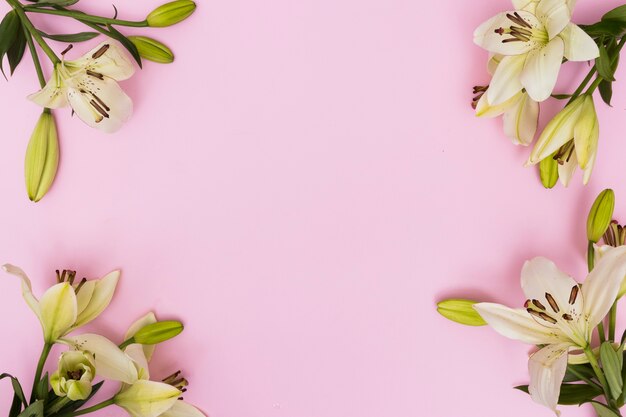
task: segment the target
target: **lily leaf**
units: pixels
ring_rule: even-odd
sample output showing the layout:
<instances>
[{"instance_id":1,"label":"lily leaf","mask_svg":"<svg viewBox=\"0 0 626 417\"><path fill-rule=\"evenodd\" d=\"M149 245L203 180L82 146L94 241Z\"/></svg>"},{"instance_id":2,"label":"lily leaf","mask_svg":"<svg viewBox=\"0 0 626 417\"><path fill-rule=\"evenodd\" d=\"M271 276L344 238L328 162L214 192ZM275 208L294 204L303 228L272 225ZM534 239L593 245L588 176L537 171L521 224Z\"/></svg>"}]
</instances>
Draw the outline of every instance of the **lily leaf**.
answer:
<instances>
[{"instance_id":1,"label":"lily leaf","mask_svg":"<svg viewBox=\"0 0 626 417\"><path fill-rule=\"evenodd\" d=\"M138 51L136 46L127 38L115 28L109 24L107 24L107 28L109 32L109 36L114 39L118 40L129 52L137 62L140 68L142 67L141 57Z\"/></svg>"},{"instance_id":2,"label":"lily leaf","mask_svg":"<svg viewBox=\"0 0 626 417\"><path fill-rule=\"evenodd\" d=\"M44 32L40 31L39 32L43 37L57 41L69 43L75 43L88 41L100 35L96 32L83 32L72 34L48 34Z\"/></svg>"},{"instance_id":3,"label":"lily leaf","mask_svg":"<svg viewBox=\"0 0 626 417\"><path fill-rule=\"evenodd\" d=\"M47 7L62 6L60 7L70 6L75 4L79 2L81 0L48 0L40 2L36 2L36 4L29 6L32 7Z\"/></svg>"},{"instance_id":4,"label":"lily leaf","mask_svg":"<svg viewBox=\"0 0 626 417\"><path fill-rule=\"evenodd\" d=\"M600 44L599 46L599 56L596 60L596 67L600 76L605 80L610 82L615 81L613 68L610 55L604 45Z\"/></svg>"},{"instance_id":5,"label":"lily leaf","mask_svg":"<svg viewBox=\"0 0 626 417\"><path fill-rule=\"evenodd\" d=\"M583 381L576 375L581 375L589 380L593 380L596 376L595 373L589 364L583 364L573 365L569 364L567 368L565 376L563 382L572 382Z\"/></svg>"},{"instance_id":6,"label":"lily leaf","mask_svg":"<svg viewBox=\"0 0 626 417\"><path fill-rule=\"evenodd\" d=\"M584 384L573 384L563 383L561 387L558 404L565 405L579 405L591 401L598 396L602 394L602 390L597 387ZM528 393L528 385L515 386L514 388L524 392Z\"/></svg>"},{"instance_id":7,"label":"lily leaf","mask_svg":"<svg viewBox=\"0 0 626 417\"><path fill-rule=\"evenodd\" d=\"M606 377L613 399L618 399L622 393L623 383L621 375L621 367L620 360L617 353L613 348L610 342L603 342L600 348L600 358L602 363L602 367Z\"/></svg>"},{"instance_id":8,"label":"lily leaf","mask_svg":"<svg viewBox=\"0 0 626 417\"><path fill-rule=\"evenodd\" d=\"M611 10L603 15L601 21L613 20L626 22L626 5L621 5Z\"/></svg>"},{"instance_id":9,"label":"lily leaf","mask_svg":"<svg viewBox=\"0 0 626 417\"><path fill-rule=\"evenodd\" d=\"M44 400L37 400L27 407L17 417L44 417Z\"/></svg>"},{"instance_id":10,"label":"lily leaf","mask_svg":"<svg viewBox=\"0 0 626 417\"><path fill-rule=\"evenodd\" d=\"M0 23L0 69L6 80L6 75L4 72L2 61L4 56L12 46L21 27L19 20L19 18L14 10L8 12Z\"/></svg>"},{"instance_id":11,"label":"lily leaf","mask_svg":"<svg viewBox=\"0 0 626 417\"><path fill-rule=\"evenodd\" d=\"M45 373L45 374L42 378L37 385L35 389L35 394L37 399L46 401L48 399L48 395L49 381L48 373Z\"/></svg>"},{"instance_id":12,"label":"lily leaf","mask_svg":"<svg viewBox=\"0 0 626 417\"><path fill-rule=\"evenodd\" d=\"M614 20L610 19L608 20L604 20L594 24L590 25L579 25L579 27L585 31L589 35L593 38L597 38L603 36L617 37L621 37L626 31L626 21Z\"/></svg>"},{"instance_id":13,"label":"lily leaf","mask_svg":"<svg viewBox=\"0 0 626 417\"><path fill-rule=\"evenodd\" d=\"M17 379L9 374L5 373L0 374L0 380L6 378L10 378L14 392L14 395L11 407L9 413L9 417L17 417L20 413L22 408L22 404L26 407L28 404L25 398L21 385Z\"/></svg>"},{"instance_id":14,"label":"lily leaf","mask_svg":"<svg viewBox=\"0 0 626 417\"><path fill-rule=\"evenodd\" d=\"M57 412L57 415L63 415L68 413L72 413L80 408L90 400L100 389L104 383L104 380L92 386L92 390L89 396L84 400L75 401L71 402Z\"/></svg>"},{"instance_id":15,"label":"lily leaf","mask_svg":"<svg viewBox=\"0 0 626 417\"><path fill-rule=\"evenodd\" d=\"M622 417L618 414L609 408L605 405L595 401L594 402L593 400L592 405L598 417Z\"/></svg>"},{"instance_id":16,"label":"lily leaf","mask_svg":"<svg viewBox=\"0 0 626 417\"><path fill-rule=\"evenodd\" d=\"M24 55L26 47L26 37L21 25L17 32L16 37L13 43L7 52L7 56L10 68L11 75L13 75L14 71L21 61Z\"/></svg>"}]
</instances>

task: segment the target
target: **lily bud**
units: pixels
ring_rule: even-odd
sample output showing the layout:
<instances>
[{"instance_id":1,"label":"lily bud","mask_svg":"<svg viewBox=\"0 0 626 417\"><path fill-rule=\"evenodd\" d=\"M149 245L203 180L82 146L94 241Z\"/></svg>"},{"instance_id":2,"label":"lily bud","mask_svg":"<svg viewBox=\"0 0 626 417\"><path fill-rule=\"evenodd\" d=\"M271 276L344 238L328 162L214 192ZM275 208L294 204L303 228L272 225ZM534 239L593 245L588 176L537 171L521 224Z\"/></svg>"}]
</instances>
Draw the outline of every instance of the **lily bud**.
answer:
<instances>
[{"instance_id":1,"label":"lily bud","mask_svg":"<svg viewBox=\"0 0 626 417\"><path fill-rule=\"evenodd\" d=\"M473 307L477 302L469 300L459 299L450 299L439 302L437 305L437 310L441 315L450 320L462 324L472 326L481 326L487 324L479 314Z\"/></svg>"},{"instance_id":2,"label":"lily bud","mask_svg":"<svg viewBox=\"0 0 626 417\"><path fill-rule=\"evenodd\" d=\"M92 390L92 381L96 374L93 356L89 353L80 351L66 351L60 356L58 368L50 377L50 384L56 395L60 397L66 397L73 401L78 401L87 399L90 395Z\"/></svg>"},{"instance_id":3,"label":"lily bud","mask_svg":"<svg viewBox=\"0 0 626 417\"><path fill-rule=\"evenodd\" d=\"M184 327L182 323L177 321L161 321L155 323L149 324L140 329L133 337L135 343L151 345L157 344L168 340L175 337L183 331Z\"/></svg>"},{"instance_id":4,"label":"lily bud","mask_svg":"<svg viewBox=\"0 0 626 417\"><path fill-rule=\"evenodd\" d=\"M25 177L27 192L30 200L36 202L42 199L49 189L53 182L57 171L59 156L59 148L57 132L55 122L50 110L46 109L40 117L30 139L27 149L25 159Z\"/></svg>"},{"instance_id":5,"label":"lily bud","mask_svg":"<svg viewBox=\"0 0 626 417\"><path fill-rule=\"evenodd\" d=\"M162 5L151 12L146 19L149 27L164 27L176 24L184 20L188 17L195 11L196 5L194 1L188 0L177 0Z\"/></svg>"},{"instance_id":6,"label":"lily bud","mask_svg":"<svg viewBox=\"0 0 626 417\"><path fill-rule=\"evenodd\" d=\"M182 392L176 388L166 383L143 380L140 380L119 392L113 399L114 404L125 409L130 414L135 417L152 417L160 415L164 413L174 406Z\"/></svg>"},{"instance_id":7,"label":"lily bud","mask_svg":"<svg viewBox=\"0 0 626 417\"><path fill-rule=\"evenodd\" d=\"M548 157L540 161L539 165L540 177L542 185L546 188L549 189L553 188L556 184L559 178L558 166L558 162L552 157Z\"/></svg>"},{"instance_id":8,"label":"lily bud","mask_svg":"<svg viewBox=\"0 0 626 417\"><path fill-rule=\"evenodd\" d=\"M128 38L136 47L141 57L147 60L159 63L172 63L174 60L174 55L170 48L160 42L148 37L140 36L128 36Z\"/></svg>"},{"instance_id":9,"label":"lily bud","mask_svg":"<svg viewBox=\"0 0 626 417\"><path fill-rule=\"evenodd\" d=\"M610 189L606 189L600 193L594 202L590 210L587 221L587 236L588 240L595 243L598 242L609 226L612 218L615 201L614 191Z\"/></svg>"}]
</instances>

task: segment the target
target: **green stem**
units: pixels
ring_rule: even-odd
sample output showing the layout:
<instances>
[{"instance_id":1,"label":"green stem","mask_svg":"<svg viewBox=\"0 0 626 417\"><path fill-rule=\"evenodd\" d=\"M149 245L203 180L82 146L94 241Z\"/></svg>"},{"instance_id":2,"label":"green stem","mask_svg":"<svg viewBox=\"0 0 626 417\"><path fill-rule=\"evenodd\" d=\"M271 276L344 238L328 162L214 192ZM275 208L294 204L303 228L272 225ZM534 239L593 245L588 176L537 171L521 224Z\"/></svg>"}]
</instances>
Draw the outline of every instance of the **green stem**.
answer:
<instances>
[{"instance_id":1,"label":"green stem","mask_svg":"<svg viewBox=\"0 0 626 417\"><path fill-rule=\"evenodd\" d=\"M589 346L584 348L584 351L604 391L604 393L607 403L610 402L611 397L609 391L608 385L606 379L602 370L600 367L596 358Z\"/></svg>"},{"instance_id":2,"label":"green stem","mask_svg":"<svg viewBox=\"0 0 626 417\"><path fill-rule=\"evenodd\" d=\"M6 0L12 7L16 12L21 20L24 27L29 31L31 35L34 39L39 45L49 58L53 64L60 62L60 60L42 37L38 31L29 19L24 11L25 7L17 0Z\"/></svg>"},{"instance_id":3,"label":"green stem","mask_svg":"<svg viewBox=\"0 0 626 417\"><path fill-rule=\"evenodd\" d=\"M73 416L77 416L90 413L101 409L114 404L114 398L111 398L107 400L90 407L80 410L74 412L68 415Z\"/></svg>"},{"instance_id":4,"label":"green stem","mask_svg":"<svg viewBox=\"0 0 626 417\"><path fill-rule=\"evenodd\" d=\"M147 20L141 21L132 21L108 18L90 15L79 11L67 10L61 10L47 9L35 7L25 6L24 9L27 12L39 13L55 15L68 17L83 21L102 24L107 24L124 26L135 27L147 27L148 25Z\"/></svg>"},{"instance_id":5,"label":"green stem","mask_svg":"<svg viewBox=\"0 0 626 417\"><path fill-rule=\"evenodd\" d=\"M572 103L582 92L592 78L596 71L596 66L594 65L590 70L579 86L574 92L566 105L566 106Z\"/></svg>"},{"instance_id":6,"label":"green stem","mask_svg":"<svg viewBox=\"0 0 626 417\"><path fill-rule=\"evenodd\" d=\"M614 302L610 310L609 317L609 330L608 339L611 341L615 341L616 319L617 302Z\"/></svg>"},{"instance_id":7,"label":"green stem","mask_svg":"<svg viewBox=\"0 0 626 417\"><path fill-rule=\"evenodd\" d=\"M586 382L587 384L595 386L601 389L602 389L602 386L596 382L577 371L576 371L574 367L570 366L569 368L568 366L568 371L577 377L581 380Z\"/></svg>"},{"instance_id":8,"label":"green stem","mask_svg":"<svg viewBox=\"0 0 626 417\"><path fill-rule=\"evenodd\" d=\"M46 407L45 413L47 416L50 415L54 414L61 410L63 407L72 402L72 400L70 400L67 396L65 397L58 397L51 401Z\"/></svg>"},{"instance_id":9,"label":"green stem","mask_svg":"<svg viewBox=\"0 0 626 417\"><path fill-rule=\"evenodd\" d=\"M43 347L41 355L39 359L34 378L33 386L31 392L31 396L30 401L31 403L35 400L36 388L40 381L44 366L52 347L51 343L46 342Z\"/></svg>"},{"instance_id":10,"label":"green stem","mask_svg":"<svg viewBox=\"0 0 626 417\"><path fill-rule=\"evenodd\" d=\"M38 54L31 35L29 31L25 27L24 30L27 44L29 48L30 54L31 54L36 71L39 82L41 87L45 87L46 82L41 65Z\"/></svg>"},{"instance_id":11,"label":"green stem","mask_svg":"<svg viewBox=\"0 0 626 417\"><path fill-rule=\"evenodd\" d=\"M134 337L132 337L126 340L118 346L120 350L121 349L122 350L129 345L135 343L135 341Z\"/></svg>"},{"instance_id":12,"label":"green stem","mask_svg":"<svg viewBox=\"0 0 626 417\"><path fill-rule=\"evenodd\" d=\"M626 35L621 37L617 45L617 49L610 63L612 67L616 63L619 56L620 52L624 46L626 38ZM586 94L592 94L604 79L601 77L597 77L594 81L589 87L585 93Z\"/></svg>"}]
</instances>

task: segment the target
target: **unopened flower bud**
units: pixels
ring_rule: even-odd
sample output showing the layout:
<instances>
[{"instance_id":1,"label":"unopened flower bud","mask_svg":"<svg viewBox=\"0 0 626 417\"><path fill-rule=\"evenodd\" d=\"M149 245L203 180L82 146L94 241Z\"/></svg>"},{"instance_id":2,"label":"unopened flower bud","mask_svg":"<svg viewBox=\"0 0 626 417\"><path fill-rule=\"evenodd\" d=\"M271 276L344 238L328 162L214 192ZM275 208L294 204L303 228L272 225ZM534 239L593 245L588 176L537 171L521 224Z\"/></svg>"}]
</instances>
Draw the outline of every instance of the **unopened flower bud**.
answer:
<instances>
[{"instance_id":1,"label":"unopened flower bud","mask_svg":"<svg viewBox=\"0 0 626 417\"><path fill-rule=\"evenodd\" d=\"M558 163L553 157L549 157L540 161L539 165L540 177L542 185L546 188L549 189L553 188L557 182L559 177L558 168Z\"/></svg>"},{"instance_id":2,"label":"unopened flower bud","mask_svg":"<svg viewBox=\"0 0 626 417\"><path fill-rule=\"evenodd\" d=\"M60 397L66 397L73 401L85 400L90 396L92 389L92 381L96 373L93 356L89 353L80 351L66 351L60 356L58 369L50 376L50 384L56 395Z\"/></svg>"},{"instance_id":3,"label":"unopened flower bud","mask_svg":"<svg viewBox=\"0 0 626 417\"><path fill-rule=\"evenodd\" d=\"M188 17L195 11L196 5L194 1L188 0L177 0L162 5L151 12L146 19L149 27L164 27L176 24L184 20Z\"/></svg>"},{"instance_id":4,"label":"unopened flower bud","mask_svg":"<svg viewBox=\"0 0 626 417\"><path fill-rule=\"evenodd\" d=\"M148 37L140 36L128 36L128 38L136 47L141 57L144 59L159 63L170 63L174 61L174 55L170 48L160 42Z\"/></svg>"},{"instance_id":5,"label":"unopened flower bud","mask_svg":"<svg viewBox=\"0 0 626 417\"><path fill-rule=\"evenodd\" d=\"M42 199L49 189L53 182L57 171L59 156L59 148L57 132L54 118L50 111L46 108L40 117L32 134L26 151L25 162L25 177L27 192L30 200L36 202Z\"/></svg>"},{"instance_id":6,"label":"unopened flower bud","mask_svg":"<svg viewBox=\"0 0 626 417\"><path fill-rule=\"evenodd\" d=\"M162 321L150 324L149 324L140 329L132 338L134 339L134 343L151 345L160 343L170 339L176 336L182 332L184 328L183 324L177 321Z\"/></svg>"},{"instance_id":7,"label":"unopened flower bud","mask_svg":"<svg viewBox=\"0 0 626 417\"><path fill-rule=\"evenodd\" d=\"M461 324L473 326L480 326L488 324L484 320L473 307L477 302L463 299L449 299L439 302L437 305L437 311L443 316L450 320Z\"/></svg>"},{"instance_id":8,"label":"unopened flower bud","mask_svg":"<svg viewBox=\"0 0 626 417\"><path fill-rule=\"evenodd\" d=\"M597 243L609 226L612 218L615 201L614 191L610 189L606 189L600 193L594 202L590 210L587 221L587 239L591 242Z\"/></svg>"}]
</instances>

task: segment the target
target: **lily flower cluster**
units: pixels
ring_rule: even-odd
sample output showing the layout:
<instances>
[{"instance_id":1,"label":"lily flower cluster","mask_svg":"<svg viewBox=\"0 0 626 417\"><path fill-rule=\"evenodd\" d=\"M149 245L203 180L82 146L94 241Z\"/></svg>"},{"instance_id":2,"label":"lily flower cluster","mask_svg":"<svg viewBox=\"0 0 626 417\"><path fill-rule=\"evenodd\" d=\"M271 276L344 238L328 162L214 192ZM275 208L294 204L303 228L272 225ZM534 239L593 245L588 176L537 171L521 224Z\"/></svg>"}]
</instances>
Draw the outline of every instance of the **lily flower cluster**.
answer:
<instances>
[{"instance_id":1,"label":"lily flower cluster","mask_svg":"<svg viewBox=\"0 0 626 417\"><path fill-rule=\"evenodd\" d=\"M203 413L196 407L182 400L183 393L187 390L188 383L179 370L161 380L152 380L149 368L149 362L157 345L182 333L183 325L177 321L159 321L152 312L145 315L132 324L126 333L122 342L118 344L98 334L77 332L81 327L97 318L108 306L114 294L120 275L120 271L114 271L97 280L77 280L75 271L56 271L57 283L48 289L39 299L33 294L30 280L20 268L6 264L4 270L20 279L23 298L41 322L44 346L35 374L30 397L26 397L18 379L8 374L1 374L0 379L10 377L15 396L8 417L36 417L77 416L93 412L113 405L124 409L131 417L204 417ZM85 407L103 385L106 380L119 384L119 390L107 400ZM56 344L66 347L58 359L58 366L52 374L42 373L52 348Z\"/></svg>"},{"instance_id":2,"label":"lily flower cluster","mask_svg":"<svg viewBox=\"0 0 626 417\"><path fill-rule=\"evenodd\" d=\"M559 414L558 405L578 405L589 402L600 417L621 415L619 410L626 402L626 367L624 363L626 342L626 330L620 339L616 338L617 301L626 293L626 229L612 219L615 199L613 191L607 188L597 197L589 213L587 224L587 258L590 274L580 284L546 258L538 257L525 262L521 274L521 285L526 299L521 308L511 308L500 304L462 299L451 299L438 302L438 310L444 317L462 324L476 326L488 325L503 336L536 346L536 351L530 355L528 365L531 383L516 388L528 393L534 401L547 407ZM593 346L596 340L600 341L597 346ZM603 396L603 402L596 399Z\"/></svg>"},{"instance_id":3,"label":"lily flower cluster","mask_svg":"<svg viewBox=\"0 0 626 417\"><path fill-rule=\"evenodd\" d=\"M615 72L626 31L626 4L605 14L601 21L592 25L580 26L571 21L576 0L513 0L513 9L501 13L481 24L474 32L474 42L490 53L487 68L492 77L488 86L474 86L473 107L478 117L496 117L502 115L505 135L518 145L527 146L534 144L526 165L539 165L542 183L547 188L552 188L559 178L564 186L568 185L577 166L583 171L583 183L588 183L596 158L599 135L599 125L594 102L594 92L598 89L603 100L610 105ZM555 94L554 91L562 63L567 62L592 61L594 64L578 88L570 94ZM551 119L537 137L540 104L551 97L560 100L568 100L563 109Z\"/></svg>"},{"instance_id":4,"label":"lily flower cluster","mask_svg":"<svg viewBox=\"0 0 626 417\"><path fill-rule=\"evenodd\" d=\"M116 8L114 17L95 16L72 8L80 0L47 0L24 4L17 0L6 0L11 7L0 23L0 71L6 77L3 61L6 56L11 74L16 70L28 48L35 67L41 90L29 96L30 100L42 107L43 111L29 142L25 160L25 177L28 196L33 201L38 201L46 194L53 182L57 171L59 156L58 134L52 110L68 107L87 125L107 133L116 132L130 117L133 110L132 100L121 88L118 83L131 77L136 72L131 57L140 68L144 59L159 63L170 63L174 61L174 55L171 49L160 41L144 36L125 36L118 27L154 28L170 26L183 21L195 11L196 5L192 0L176 0L157 7L142 21L118 20ZM28 16L33 13L64 17L77 21L88 27L89 31L70 34L49 34L36 27ZM66 60L65 55L73 48L73 44L90 40L100 36L109 38L76 60ZM47 82L38 51L43 52L52 65L52 73ZM68 47L59 54L53 50L46 39L67 43Z\"/></svg>"}]
</instances>

